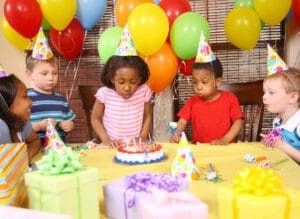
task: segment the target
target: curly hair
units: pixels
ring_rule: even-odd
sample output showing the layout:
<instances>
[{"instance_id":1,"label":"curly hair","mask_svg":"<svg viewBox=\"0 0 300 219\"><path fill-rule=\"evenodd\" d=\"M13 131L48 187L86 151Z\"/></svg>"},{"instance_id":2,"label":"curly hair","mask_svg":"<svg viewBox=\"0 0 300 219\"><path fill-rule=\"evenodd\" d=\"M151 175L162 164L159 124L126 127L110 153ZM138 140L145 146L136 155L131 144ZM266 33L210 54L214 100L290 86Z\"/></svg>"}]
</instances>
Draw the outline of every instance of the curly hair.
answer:
<instances>
[{"instance_id":1,"label":"curly hair","mask_svg":"<svg viewBox=\"0 0 300 219\"><path fill-rule=\"evenodd\" d=\"M194 70L205 69L210 71L214 74L215 78L222 78L223 76L223 67L219 59L217 57L216 60L213 61L208 63L199 63L195 62L192 66L192 70Z\"/></svg>"},{"instance_id":2,"label":"curly hair","mask_svg":"<svg viewBox=\"0 0 300 219\"><path fill-rule=\"evenodd\" d=\"M139 72L142 79L139 85L143 84L148 80L150 72L147 63L145 63L143 59L138 56L112 56L107 62L104 66L103 72L102 72L101 76L101 80L104 85L110 88L115 88L113 82L112 84L111 80L115 74L118 69L126 67L135 69Z\"/></svg>"},{"instance_id":3,"label":"curly hair","mask_svg":"<svg viewBox=\"0 0 300 219\"><path fill-rule=\"evenodd\" d=\"M17 94L18 84L23 83L13 74L11 74L11 75L3 77L0 78L0 119L1 119L6 123L10 130L14 130L16 132L21 131L24 125L25 125L25 121L24 121L16 115L10 111L10 108L13 103L15 99Z\"/></svg>"}]
</instances>

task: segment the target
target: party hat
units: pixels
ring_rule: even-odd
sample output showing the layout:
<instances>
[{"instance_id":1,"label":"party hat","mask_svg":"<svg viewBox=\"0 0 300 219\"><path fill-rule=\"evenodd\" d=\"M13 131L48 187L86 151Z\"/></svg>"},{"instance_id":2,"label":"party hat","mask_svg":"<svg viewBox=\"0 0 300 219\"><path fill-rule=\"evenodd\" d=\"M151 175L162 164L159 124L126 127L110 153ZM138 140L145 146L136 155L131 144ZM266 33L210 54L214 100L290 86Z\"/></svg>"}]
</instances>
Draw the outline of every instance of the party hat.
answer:
<instances>
[{"instance_id":1,"label":"party hat","mask_svg":"<svg viewBox=\"0 0 300 219\"><path fill-rule=\"evenodd\" d=\"M216 58L213 53L208 43L209 42L206 42L203 32L201 32L200 39L199 41L197 55L195 61L197 63L206 63L211 62L215 60L216 60Z\"/></svg>"},{"instance_id":2,"label":"party hat","mask_svg":"<svg viewBox=\"0 0 300 219\"><path fill-rule=\"evenodd\" d=\"M128 25L127 24L124 28L121 38L118 45L117 49L115 53L116 56L137 56L137 52L135 48L134 43L131 37L131 35L129 31Z\"/></svg>"},{"instance_id":3,"label":"party hat","mask_svg":"<svg viewBox=\"0 0 300 219\"><path fill-rule=\"evenodd\" d=\"M33 50L32 55L33 58L40 60L47 60L53 57L53 54L49 45L47 38L46 38L44 33L42 27L41 27L38 33Z\"/></svg>"},{"instance_id":4,"label":"party hat","mask_svg":"<svg viewBox=\"0 0 300 219\"><path fill-rule=\"evenodd\" d=\"M200 178L200 174L198 169L196 168L195 161L193 154L189 146L189 143L186 136L184 132L182 132L181 138L179 144L179 145L176 156L173 162L171 169L171 174L174 176L179 176L183 178L185 178L189 180L196 180Z\"/></svg>"},{"instance_id":5,"label":"party hat","mask_svg":"<svg viewBox=\"0 0 300 219\"><path fill-rule=\"evenodd\" d=\"M6 72L1 64L0 65L0 77L3 77L7 75Z\"/></svg>"},{"instance_id":6,"label":"party hat","mask_svg":"<svg viewBox=\"0 0 300 219\"><path fill-rule=\"evenodd\" d=\"M56 151L61 148L65 146L64 142L62 141L55 128L52 124L50 120L48 120L46 131L45 145L46 153L48 153L50 149L51 150L56 150Z\"/></svg>"},{"instance_id":7,"label":"party hat","mask_svg":"<svg viewBox=\"0 0 300 219\"><path fill-rule=\"evenodd\" d=\"M285 63L279 56L272 47L269 44L267 45L268 49L268 54L267 65L268 71L267 75L269 75L286 70L288 69L288 68Z\"/></svg>"}]
</instances>

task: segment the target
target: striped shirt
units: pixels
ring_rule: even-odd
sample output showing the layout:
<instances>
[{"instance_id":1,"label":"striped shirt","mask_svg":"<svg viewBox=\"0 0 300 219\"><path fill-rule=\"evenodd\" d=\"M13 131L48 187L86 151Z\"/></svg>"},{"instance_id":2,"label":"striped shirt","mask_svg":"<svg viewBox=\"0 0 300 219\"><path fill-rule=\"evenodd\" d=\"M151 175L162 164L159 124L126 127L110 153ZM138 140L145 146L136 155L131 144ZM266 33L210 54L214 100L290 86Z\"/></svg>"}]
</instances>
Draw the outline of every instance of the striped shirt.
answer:
<instances>
[{"instance_id":1,"label":"striped shirt","mask_svg":"<svg viewBox=\"0 0 300 219\"><path fill-rule=\"evenodd\" d=\"M72 120L75 118L75 114L73 112L69 107L67 100L61 95L57 93L49 94L40 93L30 88L27 92L32 101L31 114L31 122L38 122L44 120L42 119L52 118L59 122L66 120ZM45 132L43 131L41 132L37 132L37 133L43 144L45 137ZM65 136L59 136L64 139Z\"/></svg>"},{"instance_id":2,"label":"striped shirt","mask_svg":"<svg viewBox=\"0 0 300 219\"><path fill-rule=\"evenodd\" d=\"M144 104L150 101L152 96L152 92L147 85L141 85L137 90L129 99L125 99L121 96L113 89L105 87L101 87L97 92L95 96L97 100L98 100L105 105L104 113L102 118L103 124L109 137L113 140L118 140L131 139L135 137L139 137L143 123L144 111Z\"/></svg>"}]
</instances>

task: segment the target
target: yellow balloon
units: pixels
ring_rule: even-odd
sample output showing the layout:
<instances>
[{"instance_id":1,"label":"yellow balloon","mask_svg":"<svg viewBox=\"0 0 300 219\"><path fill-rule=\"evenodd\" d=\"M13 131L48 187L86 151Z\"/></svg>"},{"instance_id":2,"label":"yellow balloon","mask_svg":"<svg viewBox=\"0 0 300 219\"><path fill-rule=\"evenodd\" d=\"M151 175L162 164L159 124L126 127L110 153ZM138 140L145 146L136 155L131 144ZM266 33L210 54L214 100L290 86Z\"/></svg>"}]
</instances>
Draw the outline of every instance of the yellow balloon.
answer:
<instances>
[{"instance_id":1,"label":"yellow balloon","mask_svg":"<svg viewBox=\"0 0 300 219\"><path fill-rule=\"evenodd\" d=\"M142 53L143 55L147 56L151 55L155 53L161 48L165 41L168 35L169 29L169 24L167 16L163 9L155 4L151 3L145 3L137 6L130 14L128 20L128 25L133 41L138 52Z\"/></svg>"},{"instance_id":2,"label":"yellow balloon","mask_svg":"<svg viewBox=\"0 0 300 219\"><path fill-rule=\"evenodd\" d=\"M271 26L274 26L278 24L285 18L289 11L291 7L292 0L254 0L254 4L255 10L262 21Z\"/></svg>"},{"instance_id":3,"label":"yellow balloon","mask_svg":"<svg viewBox=\"0 0 300 219\"><path fill-rule=\"evenodd\" d=\"M43 15L51 26L55 29L59 31L63 30L67 27L74 17L76 12L76 0L39 0L39 2Z\"/></svg>"},{"instance_id":4,"label":"yellow balloon","mask_svg":"<svg viewBox=\"0 0 300 219\"><path fill-rule=\"evenodd\" d=\"M27 49L31 49L33 43L32 42L29 38L26 38L24 37L13 29L9 24L4 16L3 16L1 20L1 29L4 36L8 41L9 42L18 49L22 51L26 50Z\"/></svg>"},{"instance_id":5,"label":"yellow balloon","mask_svg":"<svg viewBox=\"0 0 300 219\"><path fill-rule=\"evenodd\" d=\"M255 47L260 35L261 27L261 23L259 18L255 11L249 8L245 7L238 7L231 10L227 16L226 15L224 26L225 33L229 41L235 46L241 49L247 50L249 51Z\"/></svg>"}]
</instances>

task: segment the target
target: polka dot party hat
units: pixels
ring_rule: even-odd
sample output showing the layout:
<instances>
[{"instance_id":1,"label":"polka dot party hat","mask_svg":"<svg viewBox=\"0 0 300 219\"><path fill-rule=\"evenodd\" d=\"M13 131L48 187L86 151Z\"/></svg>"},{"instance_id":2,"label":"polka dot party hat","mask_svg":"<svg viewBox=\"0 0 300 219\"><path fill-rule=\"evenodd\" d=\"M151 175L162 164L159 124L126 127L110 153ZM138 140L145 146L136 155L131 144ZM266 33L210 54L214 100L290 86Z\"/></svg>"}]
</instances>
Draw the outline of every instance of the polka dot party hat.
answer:
<instances>
[{"instance_id":1,"label":"polka dot party hat","mask_svg":"<svg viewBox=\"0 0 300 219\"><path fill-rule=\"evenodd\" d=\"M45 145L46 153L50 152L48 151L50 150L54 150L56 151L65 146L64 142L62 141L55 128L52 124L50 120L48 120L46 131Z\"/></svg>"},{"instance_id":2,"label":"polka dot party hat","mask_svg":"<svg viewBox=\"0 0 300 219\"><path fill-rule=\"evenodd\" d=\"M288 68L285 63L279 56L272 47L268 44L267 46L268 50L267 67L268 70L267 75L269 75L286 70L288 69Z\"/></svg>"},{"instance_id":3,"label":"polka dot party hat","mask_svg":"<svg viewBox=\"0 0 300 219\"><path fill-rule=\"evenodd\" d=\"M131 35L127 24L124 28L121 38L118 45L117 49L115 53L116 56L137 56L137 52L135 48L134 43L131 37Z\"/></svg>"},{"instance_id":4,"label":"polka dot party hat","mask_svg":"<svg viewBox=\"0 0 300 219\"><path fill-rule=\"evenodd\" d=\"M179 146L177 150L176 156L172 164L171 171L171 175L176 176L177 176L190 180L196 180L200 178L200 174L198 169L196 167L195 160L192 152L189 146L189 143L186 136L184 132L183 132L180 139Z\"/></svg>"},{"instance_id":5,"label":"polka dot party hat","mask_svg":"<svg viewBox=\"0 0 300 219\"><path fill-rule=\"evenodd\" d=\"M33 48L32 57L38 60L47 60L53 57L53 54L48 42L47 38L46 38L42 28L42 26L39 31Z\"/></svg>"},{"instance_id":6,"label":"polka dot party hat","mask_svg":"<svg viewBox=\"0 0 300 219\"><path fill-rule=\"evenodd\" d=\"M1 64L0 65L0 77L2 77L7 76L6 72Z\"/></svg>"},{"instance_id":7,"label":"polka dot party hat","mask_svg":"<svg viewBox=\"0 0 300 219\"><path fill-rule=\"evenodd\" d=\"M206 63L211 62L215 60L216 60L216 58L213 53L208 43L209 42L206 42L203 32L201 32L198 48L197 55L195 61L195 62L200 63Z\"/></svg>"}]
</instances>

